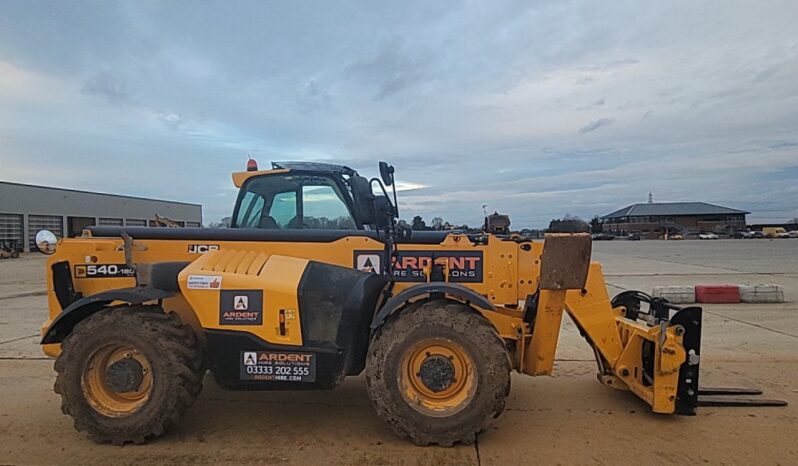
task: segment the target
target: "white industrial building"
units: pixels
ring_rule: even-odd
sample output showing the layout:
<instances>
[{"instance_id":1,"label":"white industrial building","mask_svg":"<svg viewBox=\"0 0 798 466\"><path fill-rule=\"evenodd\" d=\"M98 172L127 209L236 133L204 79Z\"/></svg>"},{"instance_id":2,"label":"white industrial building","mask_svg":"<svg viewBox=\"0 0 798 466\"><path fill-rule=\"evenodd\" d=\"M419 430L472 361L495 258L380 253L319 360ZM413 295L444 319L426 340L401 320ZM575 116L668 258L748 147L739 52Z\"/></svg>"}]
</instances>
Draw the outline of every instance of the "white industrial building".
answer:
<instances>
[{"instance_id":1,"label":"white industrial building","mask_svg":"<svg viewBox=\"0 0 798 466\"><path fill-rule=\"evenodd\" d=\"M129 196L64 189L0 181L0 240L17 240L20 247L26 250L35 250L34 237L39 230L48 229L60 237L73 237L79 235L85 227L95 225L124 226L156 226L156 215L175 221L178 225L188 227L199 227L202 223L202 205Z\"/></svg>"}]
</instances>

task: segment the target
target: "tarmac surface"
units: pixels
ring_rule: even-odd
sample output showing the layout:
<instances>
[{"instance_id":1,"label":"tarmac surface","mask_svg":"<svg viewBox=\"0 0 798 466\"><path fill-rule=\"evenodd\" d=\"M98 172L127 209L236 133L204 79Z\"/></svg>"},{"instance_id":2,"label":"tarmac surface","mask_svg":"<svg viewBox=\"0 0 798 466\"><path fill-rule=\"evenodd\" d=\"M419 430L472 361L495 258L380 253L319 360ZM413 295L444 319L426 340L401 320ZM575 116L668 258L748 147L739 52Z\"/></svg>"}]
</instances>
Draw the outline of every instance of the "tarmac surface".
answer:
<instances>
[{"instance_id":1,"label":"tarmac surface","mask_svg":"<svg viewBox=\"0 0 798 466\"><path fill-rule=\"evenodd\" d=\"M781 408L700 408L696 417L655 415L632 394L602 387L595 379L595 364L590 350L569 320L564 321L554 376L533 378L515 374L506 412L470 446L420 448L395 437L372 411L362 376L348 379L338 389L322 392L225 392L207 376L203 393L178 426L163 437L143 446L97 445L73 429L71 419L61 414L59 398L52 390L55 377L52 360L43 356L37 345L40 326L46 318L43 257L33 253L16 260L0 260L0 464L355 464L359 465L528 464L798 464L798 260L798 240L758 240L595 242L594 259L602 262L611 294L630 288L650 292L653 285L715 283L775 283L785 286L785 304L705 305L701 385L759 387L768 397L787 400L791 405Z\"/></svg>"}]
</instances>

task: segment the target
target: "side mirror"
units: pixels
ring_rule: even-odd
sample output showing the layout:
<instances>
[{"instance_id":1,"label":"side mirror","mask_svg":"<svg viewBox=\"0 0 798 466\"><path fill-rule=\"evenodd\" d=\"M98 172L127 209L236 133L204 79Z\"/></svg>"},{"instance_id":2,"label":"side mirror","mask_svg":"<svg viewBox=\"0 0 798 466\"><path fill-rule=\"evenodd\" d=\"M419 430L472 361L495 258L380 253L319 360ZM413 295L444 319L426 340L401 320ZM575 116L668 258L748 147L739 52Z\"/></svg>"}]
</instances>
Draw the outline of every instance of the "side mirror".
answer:
<instances>
[{"instance_id":1,"label":"side mirror","mask_svg":"<svg viewBox=\"0 0 798 466\"><path fill-rule=\"evenodd\" d=\"M394 167L390 165L383 161L379 161L379 169L381 178L385 186L392 186L394 181L393 174L394 176Z\"/></svg>"},{"instance_id":2,"label":"side mirror","mask_svg":"<svg viewBox=\"0 0 798 466\"><path fill-rule=\"evenodd\" d=\"M353 199L358 218L362 224L374 225L376 221L376 216L375 197L372 191L371 186L367 179L358 175L354 175L349 180L350 187L352 192Z\"/></svg>"},{"instance_id":3,"label":"side mirror","mask_svg":"<svg viewBox=\"0 0 798 466\"><path fill-rule=\"evenodd\" d=\"M383 195L375 196L376 218L376 228L385 228L389 226L392 218L395 216L394 208L389 199Z\"/></svg>"},{"instance_id":4,"label":"side mirror","mask_svg":"<svg viewBox=\"0 0 798 466\"><path fill-rule=\"evenodd\" d=\"M54 253L56 249L56 245L58 240L54 233L48 230L42 230L36 233L35 240L35 244L38 250L45 255L49 255Z\"/></svg>"}]
</instances>

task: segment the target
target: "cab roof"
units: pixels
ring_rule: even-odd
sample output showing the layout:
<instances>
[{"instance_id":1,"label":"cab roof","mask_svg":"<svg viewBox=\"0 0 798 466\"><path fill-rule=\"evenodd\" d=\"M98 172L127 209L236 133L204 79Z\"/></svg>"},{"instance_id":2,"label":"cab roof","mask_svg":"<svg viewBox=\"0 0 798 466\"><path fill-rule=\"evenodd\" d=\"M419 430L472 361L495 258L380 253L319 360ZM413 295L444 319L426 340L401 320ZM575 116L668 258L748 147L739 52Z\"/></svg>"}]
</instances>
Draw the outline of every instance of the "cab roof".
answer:
<instances>
[{"instance_id":1,"label":"cab roof","mask_svg":"<svg viewBox=\"0 0 798 466\"><path fill-rule=\"evenodd\" d=\"M294 172L302 172L327 173L339 176L345 175L350 177L357 174L355 170L346 166L333 164L312 162L272 162L272 170L263 170L240 172L236 172L232 174L234 185L240 188L247 179L256 176L270 174Z\"/></svg>"},{"instance_id":2,"label":"cab roof","mask_svg":"<svg viewBox=\"0 0 798 466\"><path fill-rule=\"evenodd\" d=\"M356 171L346 166L326 163L308 162L292 162L272 162L272 169L288 169L294 171L303 171L324 172L349 176L356 174Z\"/></svg>"}]
</instances>

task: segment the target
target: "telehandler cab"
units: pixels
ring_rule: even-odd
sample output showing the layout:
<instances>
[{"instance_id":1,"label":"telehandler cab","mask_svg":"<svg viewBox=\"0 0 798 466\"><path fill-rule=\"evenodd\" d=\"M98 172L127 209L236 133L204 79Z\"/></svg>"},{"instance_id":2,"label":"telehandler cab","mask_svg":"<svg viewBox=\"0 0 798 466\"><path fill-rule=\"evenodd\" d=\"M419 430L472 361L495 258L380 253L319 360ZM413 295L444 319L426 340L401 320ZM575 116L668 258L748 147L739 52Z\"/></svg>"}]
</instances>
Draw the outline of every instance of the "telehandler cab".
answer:
<instances>
[{"instance_id":1,"label":"telehandler cab","mask_svg":"<svg viewBox=\"0 0 798 466\"><path fill-rule=\"evenodd\" d=\"M398 434L420 445L468 443L504 410L512 370L534 376L552 374L563 311L569 315L595 353L600 384L633 392L658 413L693 415L702 403L780 404L772 400L729 399L728 394L752 394L744 389L699 389L701 307L682 308L639 292L627 292L609 299L600 264L590 262L591 240L587 234L549 234L543 243L512 236L442 232L409 232L399 228L393 167L380 162L380 178L367 180L348 167L324 164L274 163L272 170L259 170L252 160L247 171L232 174L239 191L230 229L89 227L80 238L58 240L48 231L37 234L37 245L51 256L46 267L50 318L42 327L44 352L57 358L55 391L61 395L63 412L74 418L75 428L99 442L142 443L167 431L199 394L208 369L221 387L235 390L330 389L347 377L365 372L368 394L378 415Z\"/></svg>"}]
</instances>

